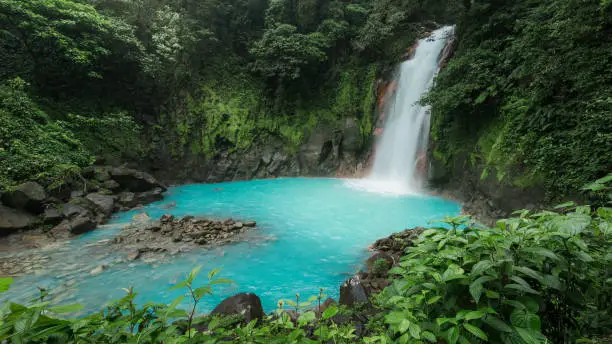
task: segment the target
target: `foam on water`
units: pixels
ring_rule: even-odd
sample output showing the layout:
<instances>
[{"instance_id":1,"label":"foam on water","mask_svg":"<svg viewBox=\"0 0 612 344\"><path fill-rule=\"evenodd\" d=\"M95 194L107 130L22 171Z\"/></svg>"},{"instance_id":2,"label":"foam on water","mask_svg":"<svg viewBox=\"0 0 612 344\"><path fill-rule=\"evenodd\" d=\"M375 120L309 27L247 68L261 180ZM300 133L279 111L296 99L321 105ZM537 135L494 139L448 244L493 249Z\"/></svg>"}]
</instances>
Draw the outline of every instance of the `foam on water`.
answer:
<instances>
[{"instance_id":1,"label":"foam on water","mask_svg":"<svg viewBox=\"0 0 612 344\"><path fill-rule=\"evenodd\" d=\"M460 206L453 202L434 197L419 195L389 195L364 192L347 186L345 180L296 178L215 184L188 185L171 188L164 201L149 205L142 210L121 213L107 226L72 241L62 248L45 252L53 264L41 274L18 278L8 294L0 294L2 298L26 300L36 295L37 285L55 289L50 298L63 303L77 302L85 305L87 311L100 309L105 303L123 296L121 288L134 286L138 293L137 302L151 301L168 303L184 291L168 291L169 287L181 280L193 267L201 265L203 272L215 268L223 268L221 276L233 279L238 285L215 290L217 295L205 300L200 310L209 311L223 298L240 291L253 292L260 296L267 312L274 309L279 299L292 298L297 292L306 297L316 294L321 286L332 297L338 297L338 287L347 276L359 270L367 256L366 248L377 239L412 226L426 225L428 221L459 213ZM100 240L112 238L120 224L129 223L132 216L144 210L154 219L167 212L179 216L187 215L256 220L259 228L249 235L249 241L209 250L199 249L180 255L165 263L149 264L142 262L116 264L99 275L90 277L89 271L99 264L110 263L125 256L125 252L111 252L106 245L94 245ZM166 205L176 203L174 208L166 210Z\"/></svg>"}]
</instances>

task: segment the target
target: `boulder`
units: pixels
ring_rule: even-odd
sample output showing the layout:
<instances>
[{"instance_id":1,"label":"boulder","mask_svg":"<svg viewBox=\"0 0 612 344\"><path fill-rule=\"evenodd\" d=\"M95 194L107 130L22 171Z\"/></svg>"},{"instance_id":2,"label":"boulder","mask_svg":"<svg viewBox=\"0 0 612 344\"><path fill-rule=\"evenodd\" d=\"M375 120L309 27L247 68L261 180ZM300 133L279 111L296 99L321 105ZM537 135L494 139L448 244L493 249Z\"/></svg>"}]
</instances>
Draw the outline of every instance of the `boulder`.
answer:
<instances>
[{"instance_id":1,"label":"boulder","mask_svg":"<svg viewBox=\"0 0 612 344\"><path fill-rule=\"evenodd\" d=\"M5 205L13 208L25 210L36 214L40 214L44 212L44 202L46 198L46 194L44 188L36 182L27 182L18 186L13 190L7 192L2 195L2 201Z\"/></svg>"},{"instance_id":2,"label":"boulder","mask_svg":"<svg viewBox=\"0 0 612 344\"><path fill-rule=\"evenodd\" d=\"M97 267L90 271L90 275L97 275L101 273L108 268L108 266L104 264L98 266Z\"/></svg>"},{"instance_id":3,"label":"boulder","mask_svg":"<svg viewBox=\"0 0 612 344\"><path fill-rule=\"evenodd\" d=\"M135 197L135 194L131 192L123 192L119 194L119 196L118 203L125 207L130 208L131 208L137 205L137 201Z\"/></svg>"},{"instance_id":4,"label":"boulder","mask_svg":"<svg viewBox=\"0 0 612 344\"><path fill-rule=\"evenodd\" d=\"M102 187L109 190L114 191L120 189L120 184L114 180L107 180L102 183Z\"/></svg>"},{"instance_id":5,"label":"boulder","mask_svg":"<svg viewBox=\"0 0 612 344\"><path fill-rule=\"evenodd\" d=\"M115 167L110 170L110 174L113 180L119 183L122 188L134 192L143 192L158 188L162 189L162 191L166 191L166 187L159 182L151 175L145 172L135 170L124 167Z\"/></svg>"},{"instance_id":6,"label":"boulder","mask_svg":"<svg viewBox=\"0 0 612 344\"><path fill-rule=\"evenodd\" d=\"M244 221L244 226L247 227L251 228L256 226L256 221L246 221L245 223Z\"/></svg>"},{"instance_id":7,"label":"boulder","mask_svg":"<svg viewBox=\"0 0 612 344\"><path fill-rule=\"evenodd\" d=\"M340 297L339 302L341 305L352 306L358 304L368 304L369 302L368 296L364 287L361 280L357 274L347 280L341 285L340 290Z\"/></svg>"},{"instance_id":8,"label":"boulder","mask_svg":"<svg viewBox=\"0 0 612 344\"><path fill-rule=\"evenodd\" d=\"M19 230L26 229L32 226L34 219L31 215L15 209L10 208L0 205L0 236L7 235Z\"/></svg>"},{"instance_id":9,"label":"boulder","mask_svg":"<svg viewBox=\"0 0 612 344\"><path fill-rule=\"evenodd\" d=\"M45 224L56 225L61 222L64 217L63 215L57 207L53 206L46 208L43 215L43 223Z\"/></svg>"},{"instance_id":10,"label":"boulder","mask_svg":"<svg viewBox=\"0 0 612 344\"><path fill-rule=\"evenodd\" d=\"M135 195L135 199L137 204L141 204L143 205L151 203L162 200L163 198L163 193L164 189L158 187L154 189L149 191L139 193Z\"/></svg>"},{"instance_id":11,"label":"boulder","mask_svg":"<svg viewBox=\"0 0 612 344\"><path fill-rule=\"evenodd\" d=\"M151 217L145 212L142 212L132 216L132 223L146 223L150 221L151 221Z\"/></svg>"},{"instance_id":12,"label":"boulder","mask_svg":"<svg viewBox=\"0 0 612 344\"><path fill-rule=\"evenodd\" d=\"M343 152L355 153L359 151L361 147L361 131L358 122L353 118L346 118L345 121L343 131L343 136L341 146Z\"/></svg>"},{"instance_id":13,"label":"boulder","mask_svg":"<svg viewBox=\"0 0 612 344\"><path fill-rule=\"evenodd\" d=\"M247 323L255 319L261 319L265 316L261 303L260 298L256 295L252 293L240 293L224 300L212 311L212 315L218 314L225 315L237 315L243 313L244 319Z\"/></svg>"},{"instance_id":14,"label":"boulder","mask_svg":"<svg viewBox=\"0 0 612 344\"><path fill-rule=\"evenodd\" d=\"M375 252L366 262L367 269L377 275L386 274L387 271L393 266L395 262L395 258L391 254L384 252ZM385 261L382 265L375 262L379 260ZM377 271L381 269L386 271Z\"/></svg>"},{"instance_id":15,"label":"boulder","mask_svg":"<svg viewBox=\"0 0 612 344\"><path fill-rule=\"evenodd\" d=\"M91 193L85 197L90 201L96 206L97 210L107 216L109 217L113 210L115 201L117 198L116 196L106 195L98 193Z\"/></svg>"},{"instance_id":16,"label":"boulder","mask_svg":"<svg viewBox=\"0 0 612 344\"><path fill-rule=\"evenodd\" d=\"M85 233L94 230L96 227L96 222L89 217L88 215L84 214L80 214L70 219L66 219L58 225L52 229L53 232L60 233L65 232L69 232L76 235Z\"/></svg>"},{"instance_id":17,"label":"boulder","mask_svg":"<svg viewBox=\"0 0 612 344\"><path fill-rule=\"evenodd\" d=\"M89 211L85 208L79 205L74 204L70 203L67 203L61 206L61 214L65 217L70 218L75 217L79 215L85 215L89 214Z\"/></svg>"}]
</instances>

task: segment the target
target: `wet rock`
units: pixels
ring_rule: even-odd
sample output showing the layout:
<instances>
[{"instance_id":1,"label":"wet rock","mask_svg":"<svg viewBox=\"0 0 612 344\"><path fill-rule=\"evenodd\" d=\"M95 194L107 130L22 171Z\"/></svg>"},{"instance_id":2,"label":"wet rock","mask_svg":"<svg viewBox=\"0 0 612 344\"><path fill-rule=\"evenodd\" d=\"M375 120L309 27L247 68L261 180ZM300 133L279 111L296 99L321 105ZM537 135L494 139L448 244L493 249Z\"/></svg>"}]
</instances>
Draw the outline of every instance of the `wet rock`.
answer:
<instances>
[{"instance_id":1,"label":"wet rock","mask_svg":"<svg viewBox=\"0 0 612 344\"><path fill-rule=\"evenodd\" d=\"M2 194L2 202L7 206L17 209L25 210L35 214L40 214L44 212L44 203L47 196L43 187L35 182L27 182L18 186L13 190L6 192Z\"/></svg>"},{"instance_id":2,"label":"wet rock","mask_svg":"<svg viewBox=\"0 0 612 344\"><path fill-rule=\"evenodd\" d=\"M122 188L134 192L145 192L159 187L163 192L167 188L159 182L151 175L145 172L135 170L124 167L115 167L110 170L110 174L113 180L119 183Z\"/></svg>"},{"instance_id":3,"label":"wet rock","mask_svg":"<svg viewBox=\"0 0 612 344\"><path fill-rule=\"evenodd\" d=\"M151 217L145 212L144 212L134 215L131 220L133 224L134 223L146 223L150 221L151 221Z\"/></svg>"},{"instance_id":4,"label":"wet rock","mask_svg":"<svg viewBox=\"0 0 612 344\"><path fill-rule=\"evenodd\" d=\"M127 259L129 261L134 261L140 258L141 254L139 250L135 251L134 251L128 254Z\"/></svg>"},{"instance_id":5,"label":"wet rock","mask_svg":"<svg viewBox=\"0 0 612 344\"><path fill-rule=\"evenodd\" d=\"M135 197L135 194L131 192L123 192L119 194L119 196L118 203L125 207L130 208L131 208L137 205L137 201Z\"/></svg>"},{"instance_id":6,"label":"wet rock","mask_svg":"<svg viewBox=\"0 0 612 344\"><path fill-rule=\"evenodd\" d=\"M386 275L387 271L394 265L396 260L391 254L384 252L377 252L371 256L366 262L367 269L376 275Z\"/></svg>"},{"instance_id":7,"label":"wet rock","mask_svg":"<svg viewBox=\"0 0 612 344\"><path fill-rule=\"evenodd\" d=\"M81 215L85 215L89 214L89 211L83 207L79 205L68 203L67 203L61 206L61 212L64 217L70 218Z\"/></svg>"},{"instance_id":8,"label":"wet rock","mask_svg":"<svg viewBox=\"0 0 612 344\"><path fill-rule=\"evenodd\" d=\"M364 287L361 280L357 274L347 280L341 285L340 290L340 297L339 302L341 305L352 306L358 304L368 304L369 302L368 296Z\"/></svg>"},{"instance_id":9,"label":"wet rock","mask_svg":"<svg viewBox=\"0 0 612 344\"><path fill-rule=\"evenodd\" d=\"M45 224L56 225L61 222L64 217L62 213L58 210L58 207L54 206L46 208L43 215L43 223Z\"/></svg>"},{"instance_id":10,"label":"wet rock","mask_svg":"<svg viewBox=\"0 0 612 344\"><path fill-rule=\"evenodd\" d=\"M34 222L34 218L30 215L22 211L10 208L0 205L0 236L7 235L19 230L30 228Z\"/></svg>"},{"instance_id":11,"label":"wet rock","mask_svg":"<svg viewBox=\"0 0 612 344\"><path fill-rule=\"evenodd\" d=\"M85 233L94 230L96 227L97 223L87 215L79 215L73 218L64 220L58 225L51 230L55 233L69 232L76 235Z\"/></svg>"},{"instance_id":12,"label":"wet rock","mask_svg":"<svg viewBox=\"0 0 612 344\"><path fill-rule=\"evenodd\" d=\"M354 118L346 118L343 131L343 137L341 145L343 152L355 153L359 151L361 147L362 138L360 128L357 122Z\"/></svg>"},{"instance_id":13,"label":"wet rock","mask_svg":"<svg viewBox=\"0 0 612 344\"><path fill-rule=\"evenodd\" d=\"M240 315L243 311L244 321L249 322L255 319L262 319L264 316L264 312L261 303L260 298L256 295L252 293L240 293L224 300L210 313L213 315L219 314L224 315Z\"/></svg>"},{"instance_id":14,"label":"wet rock","mask_svg":"<svg viewBox=\"0 0 612 344\"><path fill-rule=\"evenodd\" d=\"M162 200L163 198L163 189L158 187L150 191L144 192L139 193L135 195L135 199L138 204L143 204L143 205L151 203Z\"/></svg>"},{"instance_id":15,"label":"wet rock","mask_svg":"<svg viewBox=\"0 0 612 344\"><path fill-rule=\"evenodd\" d=\"M240 229L244 227L242 226L244 226L242 222L235 222L233 225L233 229Z\"/></svg>"},{"instance_id":16,"label":"wet rock","mask_svg":"<svg viewBox=\"0 0 612 344\"><path fill-rule=\"evenodd\" d=\"M102 264L98 266L97 267L90 271L90 275L97 275L101 273L108 268L108 266L104 264Z\"/></svg>"},{"instance_id":17,"label":"wet rock","mask_svg":"<svg viewBox=\"0 0 612 344\"><path fill-rule=\"evenodd\" d=\"M246 221L245 223L244 221L244 226L247 227L252 228L256 226L256 221Z\"/></svg>"},{"instance_id":18,"label":"wet rock","mask_svg":"<svg viewBox=\"0 0 612 344\"><path fill-rule=\"evenodd\" d=\"M98 211L106 216L110 216L114 208L114 204L117 196L104 195L100 193L91 193L85 197L94 204Z\"/></svg>"}]
</instances>

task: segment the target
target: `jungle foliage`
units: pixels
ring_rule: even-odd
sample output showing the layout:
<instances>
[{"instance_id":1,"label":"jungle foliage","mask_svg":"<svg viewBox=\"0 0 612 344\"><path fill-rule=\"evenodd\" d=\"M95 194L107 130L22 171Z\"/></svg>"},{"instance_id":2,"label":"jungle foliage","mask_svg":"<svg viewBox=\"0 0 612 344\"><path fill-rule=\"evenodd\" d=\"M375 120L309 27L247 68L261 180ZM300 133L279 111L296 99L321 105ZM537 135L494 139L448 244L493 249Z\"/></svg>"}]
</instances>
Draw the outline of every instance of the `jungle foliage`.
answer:
<instances>
[{"instance_id":1,"label":"jungle foliage","mask_svg":"<svg viewBox=\"0 0 612 344\"><path fill-rule=\"evenodd\" d=\"M426 100L433 106L432 136L435 140L436 154L450 169L460 170L470 166L481 173L483 179L489 177L519 187L543 185L551 198L567 196L577 191L575 186L603 176L612 169L612 120L612 7L609 2L600 0L516 1L473 1L457 27L457 48L453 58L439 75L434 89Z\"/></svg>"}]
</instances>

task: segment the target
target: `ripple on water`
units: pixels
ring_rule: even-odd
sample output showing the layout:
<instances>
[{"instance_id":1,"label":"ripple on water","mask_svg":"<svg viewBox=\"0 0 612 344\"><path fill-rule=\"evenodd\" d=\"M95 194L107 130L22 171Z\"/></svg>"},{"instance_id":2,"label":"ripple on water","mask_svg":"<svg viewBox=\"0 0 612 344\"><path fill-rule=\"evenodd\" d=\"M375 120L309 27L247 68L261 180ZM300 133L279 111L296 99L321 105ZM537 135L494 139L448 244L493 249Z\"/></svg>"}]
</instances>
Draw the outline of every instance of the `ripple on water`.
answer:
<instances>
[{"instance_id":1,"label":"ripple on water","mask_svg":"<svg viewBox=\"0 0 612 344\"><path fill-rule=\"evenodd\" d=\"M215 296L204 300L200 311L209 311L223 298L240 291L254 292L260 296L266 312L274 309L279 299L292 298L297 292L306 297L318 293L319 287L325 288L326 294L337 298L339 286L346 277L360 268L367 255L365 248L375 240L406 228L427 224L428 221L459 213L461 207L456 203L439 198L421 195L390 195L367 192L348 186L344 180L333 179L290 178L214 184L196 184L170 188L165 199L139 210L120 213L104 228L82 236L68 243L68 247L45 253L54 263L43 275L20 277L2 298L26 300L36 295L36 286L44 286L55 290L51 298L56 302L78 302L84 304L87 312L99 309L107 302L122 297L124 287L134 286L138 292L137 302L151 301L169 303L184 291L168 291L169 287L181 280L194 267L201 264L203 271L222 267L222 276L233 279L237 285L217 288ZM256 220L259 228L252 233L249 241L219 248L187 252L167 262L148 264L143 262L115 263L124 253L109 252L105 245L95 243L111 238L122 224L129 223L132 216L145 210L154 219L168 212L178 216L187 215ZM110 264L110 268L95 276L90 276L89 271L100 264ZM204 272L196 282L204 282ZM176 204L169 210L167 204Z\"/></svg>"}]
</instances>

